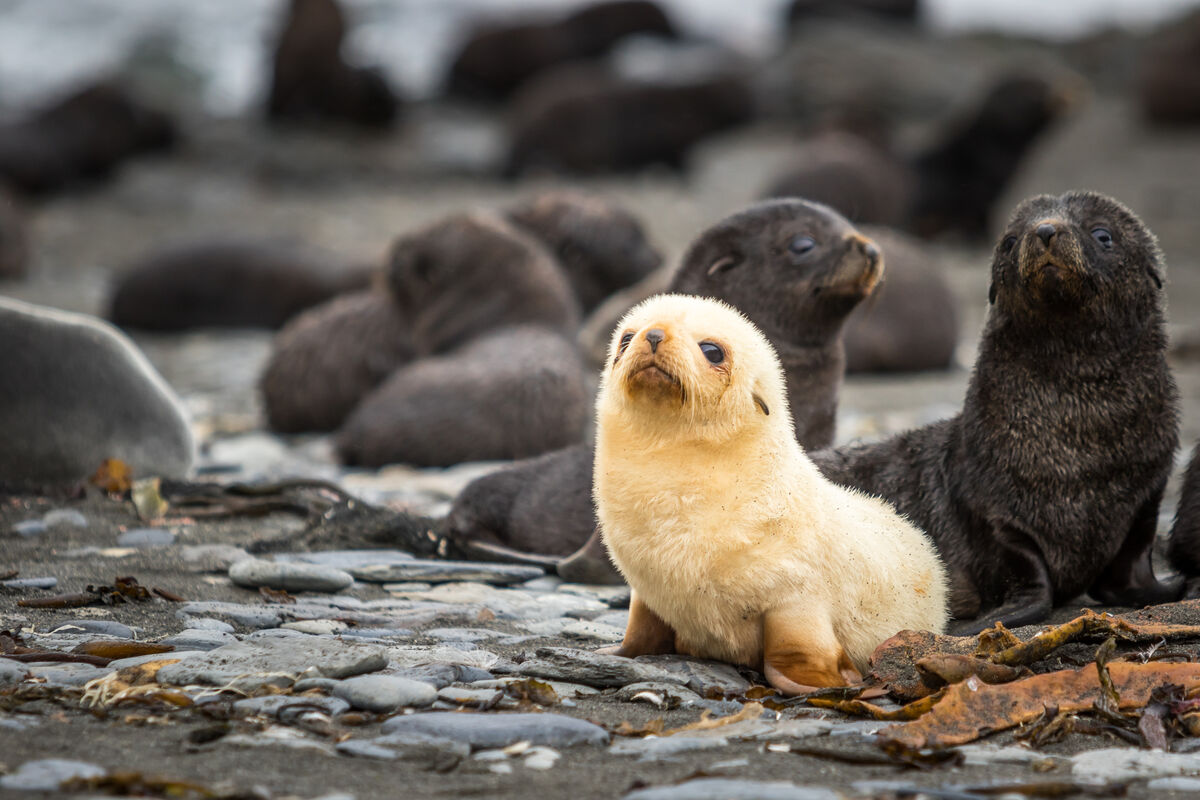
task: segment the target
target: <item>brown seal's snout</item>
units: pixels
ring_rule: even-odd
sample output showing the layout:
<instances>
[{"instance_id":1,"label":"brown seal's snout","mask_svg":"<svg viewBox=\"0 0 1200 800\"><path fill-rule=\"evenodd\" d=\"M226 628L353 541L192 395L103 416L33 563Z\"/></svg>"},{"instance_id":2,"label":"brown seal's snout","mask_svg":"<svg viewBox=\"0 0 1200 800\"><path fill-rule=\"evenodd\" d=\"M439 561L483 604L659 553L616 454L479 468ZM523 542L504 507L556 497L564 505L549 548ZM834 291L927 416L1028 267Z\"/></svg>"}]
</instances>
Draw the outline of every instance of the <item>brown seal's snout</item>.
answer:
<instances>
[{"instance_id":1,"label":"brown seal's snout","mask_svg":"<svg viewBox=\"0 0 1200 800\"><path fill-rule=\"evenodd\" d=\"M853 230L844 237L845 252L836 270L830 277L829 285L831 289L853 293L865 297L873 291L883 275L884 263L883 255L878 245L871 239Z\"/></svg>"},{"instance_id":2,"label":"brown seal's snout","mask_svg":"<svg viewBox=\"0 0 1200 800\"><path fill-rule=\"evenodd\" d=\"M1060 219L1046 218L1032 223L1022 241L1020 255L1020 270L1023 280L1032 288L1039 290L1064 288L1079 281L1084 271L1084 260L1082 250L1070 227Z\"/></svg>"}]
</instances>

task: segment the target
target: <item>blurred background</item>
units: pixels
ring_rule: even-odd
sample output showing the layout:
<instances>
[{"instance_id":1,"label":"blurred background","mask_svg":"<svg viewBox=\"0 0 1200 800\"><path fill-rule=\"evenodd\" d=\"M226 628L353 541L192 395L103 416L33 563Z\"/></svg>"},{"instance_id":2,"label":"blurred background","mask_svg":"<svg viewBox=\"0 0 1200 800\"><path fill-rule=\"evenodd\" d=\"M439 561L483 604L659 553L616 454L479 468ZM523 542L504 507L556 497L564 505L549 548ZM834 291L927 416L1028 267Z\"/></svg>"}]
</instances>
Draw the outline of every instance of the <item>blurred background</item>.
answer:
<instances>
[{"instance_id":1,"label":"blurred background","mask_svg":"<svg viewBox=\"0 0 1200 800\"><path fill-rule=\"evenodd\" d=\"M850 375L842 395L839 440L877 436L947 415L959 408L986 308L987 270L994 239L1015 204L1030 194L1088 188L1110 193L1138 212L1160 237L1168 262L1172 358L1185 400L1184 443L1200 436L1200 22L1194 0L1016 0L996 4L977 0L667 0L629 3L499 0L0 0L0 295L110 317L120 282L181 242L286 242L340 265L381 265L395 238L471 208L502 209L551 189L583 190L634 214L668 270L702 229L763 196L799 193L834 204L854 221L899 229L948 292L955 338L945 364L868 368ZM187 404L204 445L202 466L233 465L244 473L342 475L325 435L282 437L269 432L257 386L281 319L255 326L196 320L173 332L123 324ZM403 493L385 477L350 476L387 501Z\"/></svg>"}]
</instances>

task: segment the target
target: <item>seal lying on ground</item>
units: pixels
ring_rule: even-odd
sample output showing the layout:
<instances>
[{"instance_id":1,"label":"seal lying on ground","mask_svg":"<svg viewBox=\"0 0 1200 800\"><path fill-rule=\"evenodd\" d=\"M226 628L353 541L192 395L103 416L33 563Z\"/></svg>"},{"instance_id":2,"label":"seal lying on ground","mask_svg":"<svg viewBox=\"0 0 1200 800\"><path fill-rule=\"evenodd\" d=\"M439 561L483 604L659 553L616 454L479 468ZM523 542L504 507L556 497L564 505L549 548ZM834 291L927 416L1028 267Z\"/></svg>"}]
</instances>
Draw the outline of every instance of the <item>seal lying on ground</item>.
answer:
<instances>
[{"instance_id":1,"label":"seal lying on ground","mask_svg":"<svg viewBox=\"0 0 1200 800\"><path fill-rule=\"evenodd\" d=\"M1087 591L1104 604L1139 605L1176 599L1180 590L1157 582L1150 561L1159 505L1178 440L1177 391L1165 359L1163 262L1154 237L1134 213L1108 197L1086 191L1028 199L1017 208L994 252L989 314L962 412L955 417L875 443L810 454L814 462L832 481L883 497L932 537L951 572L952 614L959 619L978 617L973 627L980 630L998 619L1009 627L1041 621L1053 606Z\"/></svg>"},{"instance_id":2,"label":"seal lying on ground","mask_svg":"<svg viewBox=\"0 0 1200 800\"><path fill-rule=\"evenodd\" d=\"M945 572L930 541L883 501L833 484L821 476L794 438L782 369L766 337L733 308L711 299L664 294L632 310L615 330L596 405L595 498L603 539L633 591L628 625L617 655L632 656L673 652L727 661L761 670L773 686L791 695L859 681L876 646L903 629L941 631L947 622Z\"/></svg>"},{"instance_id":3,"label":"seal lying on ground","mask_svg":"<svg viewBox=\"0 0 1200 800\"><path fill-rule=\"evenodd\" d=\"M703 232L687 251L669 288L673 291L715 297L736 306L771 340L784 366L797 439L805 447L817 448L832 445L838 394L844 372L840 327L853 308L872 291L884 271L879 250L838 214L825 206L798 200L777 200L758 203L725 219ZM584 544L596 532L592 493L592 448L584 443L483 477L468 485L454 503L449 519L449 534L458 547L470 553L470 542L480 541L529 552L566 556ZM616 578L605 556L568 569L571 578Z\"/></svg>"},{"instance_id":4,"label":"seal lying on ground","mask_svg":"<svg viewBox=\"0 0 1200 800\"><path fill-rule=\"evenodd\" d=\"M416 358L445 353L489 331L516 324L537 323L566 333L577 325L579 313L570 285L558 266L537 242L490 212L456 214L396 239L385 270L387 287L346 299L338 298L295 320L280 332L260 383L271 428L285 432L337 429L351 410L395 369Z\"/></svg>"},{"instance_id":5,"label":"seal lying on ground","mask_svg":"<svg viewBox=\"0 0 1200 800\"><path fill-rule=\"evenodd\" d=\"M369 127L383 127L391 124L396 115L398 101L382 72L374 68L353 67L346 63L341 52L346 29L344 15L335 0L292 0L287 17L275 48L267 114L272 121L307 121L338 120Z\"/></svg>"},{"instance_id":6,"label":"seal lying on ground","mask_svg":"<svg viewBox=\"0 0 1200 800\"><path fill-rule=\"evenodd\" d=\"M111 296L109 318L120 327L159 331L179 331L205 327L253 327L278 328L300 312L347 291L364 288L370 281L370 268L342 263L326 254L299 244L247 239L220 239L172 244L151 251L120 272Z\"/></svg>"},{"instance_id":7,"label":"seal lying on ground","mask_svg":"<svg viewBox=\"0 0 1200 800\"><path fill-rule=\"evenodd\" d=\"M511 222L542 242L556 259L571 282L584 311L590 310L614 292L636 283L655 270L661 262L661 256L649 242L641 222L628 210L598 197L577 192L560 191L543 193L507 209L506 216Z\"/></svg>"},{"instance_id":8,"label":"seal lying on ground","mask_svg":"<svg viewBox=\"0 0 1200 800\"><path fill-rule=\"evenodd\" d=\"M1168 556L1172 565L1189 579L1188 595L1193 597L1200 596L1200 581L1190 580L1200 576L1200 445L1196 445L1185 474L1179 502L1168 548Z\"/></svg>"},{"instance_id":9,"label":"seal lying on ground","mask_svg":"<svg viewBox=\"0 0 1200 800\"><path fill-rule=\"evenodd\" d=\"M475 339L446 355L421 359L399 369L363 400L336 434L336 452L345 464L376 467L399 462L422 466L449 466L463 462L523 458L566 446L582 438L588 419L587 377L574 343L561 332L534 325L500 329Z\"/></svg>"},{"instance_id":10,"label":"seal lying on ground","mask_svg":"<svg viewBox=\"0 0 1200 800\"><path fill-rule=\"evenodd\" d=\"M177 398L135 345L113 327L97 319L0 297L0 379L0 482L19 484L48 484L73 482L88 478L108 458L124 461L137 477L159 476L181 478L189 471L195 454L191 428Z\"/></svg>"}]
</instances>

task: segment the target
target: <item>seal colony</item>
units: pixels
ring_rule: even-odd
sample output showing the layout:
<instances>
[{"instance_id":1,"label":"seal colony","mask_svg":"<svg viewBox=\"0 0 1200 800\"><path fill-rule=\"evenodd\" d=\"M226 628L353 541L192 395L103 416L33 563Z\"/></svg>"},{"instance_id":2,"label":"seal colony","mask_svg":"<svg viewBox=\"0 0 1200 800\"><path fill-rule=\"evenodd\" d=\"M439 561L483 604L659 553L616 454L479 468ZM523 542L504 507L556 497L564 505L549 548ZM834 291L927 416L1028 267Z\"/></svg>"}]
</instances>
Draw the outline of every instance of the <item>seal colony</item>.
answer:
<instances>
[{"instance_id":1,"label":"seal colony","mask_svg":"<svg viewBox=\"0 0 1200 800\"><path fill-rule=\"evenodd\" d=\"M797 443L792 428L782 367L765 336L731 306L709 299L668 294L650 299L629 313L614 334L597 401L595 498L603 537L617 566L633 588L628 627L617 654L628 656L676 652L759 668L776 688L790 694L858 682L876 645L903 629L943 630L946 620L945 573L929 540L884 502L826 481Z\"/></svg>"}]
</instances>

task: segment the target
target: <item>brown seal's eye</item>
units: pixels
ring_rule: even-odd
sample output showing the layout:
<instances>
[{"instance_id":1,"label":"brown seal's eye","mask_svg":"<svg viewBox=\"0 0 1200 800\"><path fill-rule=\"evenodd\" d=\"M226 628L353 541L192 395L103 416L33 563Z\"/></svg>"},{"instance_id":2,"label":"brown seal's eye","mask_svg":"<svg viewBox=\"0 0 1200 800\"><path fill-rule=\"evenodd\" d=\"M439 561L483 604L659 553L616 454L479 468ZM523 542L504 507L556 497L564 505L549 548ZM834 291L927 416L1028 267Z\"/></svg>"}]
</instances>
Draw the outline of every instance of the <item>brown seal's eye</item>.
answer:
<instances>
[{"instance_id":1,"label":"brown seal's eye","mask_svg":"<svg viewBox=\"0 0 1200 800\"><path fill-rule=\"evenodd\" d=\"M811 236L801 235L793 238L788 246L789 251L797 255L804 255L813 250L817 246L815 241Z\"/></svg>"},{"instance_id":2,"label":"brown seal's eye","mask_svg":"<svg viewBox=\"0 0 1200 800\"><path fill-rule=\"evenodd\" d=\"M725 353L721 347L711 342L701 342L699 346L702 352L710 363L715 364L719 364L723 362L725 358Z\"/></svg>"},{"instance_id":3,"label":"brown seal's eye","mask_svg":"<svg viewBox=\"0 0 1200 800\"><path fill-rule=\"evenodd\" d=\"M1103 227L1096 227L1091 232L1092 237L1105 249L1111 249L1113 245L1113 241L1112 236L1109 230Z\"/></svg>"},{"instance_id":4,"label":"brown seal's eye","mask_svg":"<svg viewBox=\"0 0 1200 800\"><path fill-rule=\"evenodd\" d=\"M1013 236L1008 236L1003 241L1001 245L1002 251L1006 253L1012 250L1017 241L1017 237Z\"/></svg>"}]
</instances>

